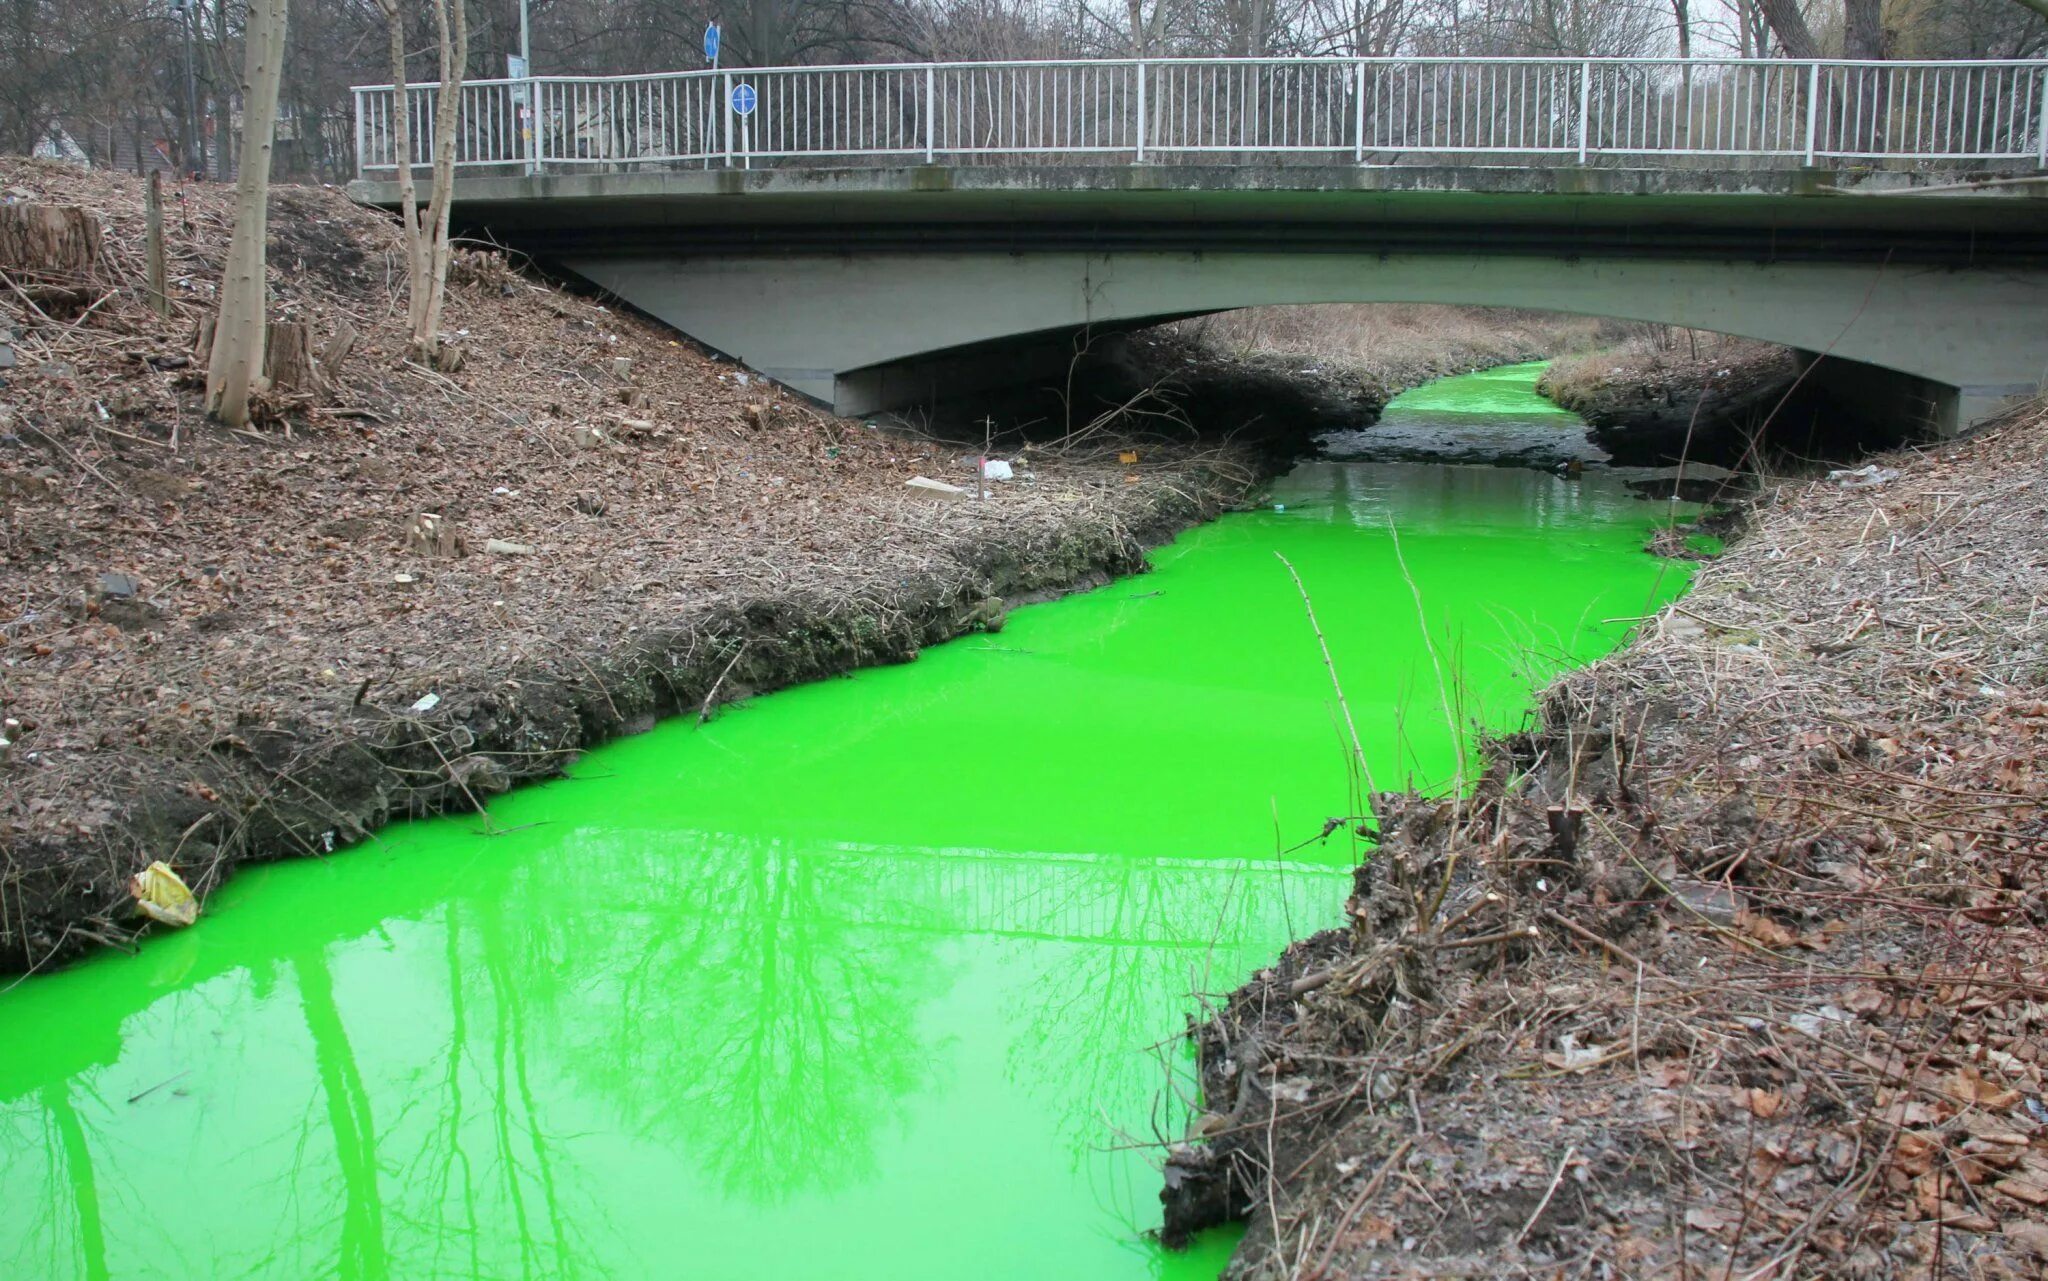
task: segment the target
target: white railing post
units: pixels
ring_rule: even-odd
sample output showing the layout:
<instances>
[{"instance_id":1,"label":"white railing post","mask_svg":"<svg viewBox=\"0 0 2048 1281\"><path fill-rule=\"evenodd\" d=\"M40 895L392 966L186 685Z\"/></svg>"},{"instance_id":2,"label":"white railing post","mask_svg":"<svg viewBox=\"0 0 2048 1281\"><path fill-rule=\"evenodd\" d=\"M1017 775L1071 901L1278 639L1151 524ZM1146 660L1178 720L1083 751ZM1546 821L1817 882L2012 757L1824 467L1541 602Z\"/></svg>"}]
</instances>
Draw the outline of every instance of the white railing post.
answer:
<instances>
[{"instance_id":1,"label":"white railing post","mask_svg":"<svg viewBox=\"0 0 2048 1281\"><path fill-rule=\"evenodd\" d=\"M929 64L924 68L925 108L925 161L927 165L934 164L936 159L936 118L935 65Z\"/></svg>"},{"instance_id":2,"label":"white railing post","mask_svg":"<svg viewBox=\"0 0 2048 1281\"><path fill-rule=\"evenodd\" d=\"M1360 165L1364 163L1365 149L1367 64L1361 57L1353 65L1355 84L1353 121L1354 133L1354 163Z\"/></svg>"},{"instance_id":3,"label":"white railing post","mask_svg":"<svg viewBox=\"0 0 2048 1281\"><path fill-rule=\"evenodd\" d=\"M365 91L358 89L353 92L354 108L354 132L358 179L367 178L366 130L365 113Z\"/></svg>"},{"instance_id":4,"label":"white railing post","mask_svg":"<svg viewBox=\"0 0 2048 1281\"><path fill-rule=\"evenodd\" d=\"M1590 143L1591 113L1591 93L1593 64L1591 59L1582 59L1580 67L1581 80L1578 109L1578 163L1583 166L1588 162Z\"/></svg>"},{"instance_id":5,"label":"white railing post","mask_svg":"<svg viewBox=\"0 0 2048 1281\"><path fill-rule=\"evenodd\" d=\"M1135 163L1144 164L1146 152L1147 91L1146 61L1140 59L1135 62L1136 74L1136 116L1135 139Z\"/></svg>"},{"instance_id":6,"label":"white railing post","mask_svg":"<svg viewBox=\"0 0 2048 1281\"><path fill-rule=\"evenodd\" d=\"M527 171L530 176L539 174L541 170L539 148L541 135L539 101L539 83L531 76L529 67L529 74L524 83L524 102L521 109L522 117L519 122L522 137L523 149L527 154Z\"/></svg>"},{"instance_id":7,"label":"white railing post","mask_svg":"<svg viewBox=\"0 0 2048 1281\"><path fill-rule=\"evenodd\" d=\"M1804 163L1808 168L1816 165L1818 112L1820 77L1820 62L1814 61L1809 66L1806 123L1806 146Z\"/></svg>"},{"instance_id":8,"label":"white railing post","mask_svg":"<svg viewBox=\"0 0 2048 1281\"><path fill-rule=\"evenodd\" d=\"M719 119L725 122L725 168L733 168L733 74L727 72L718 78L723 86L719 92Z\"/></svg>"},{"instance_id":9,"label":"white railing post","mask_svg":"<svg viewBox=\"0 0 2048 1281\"><path fill-rule=\"evenodd\" d=\"M2048 170L2048 67L2041 70L2042 89L2040 103L2040 110L2037 126L2040 135L2038 161L2041 167Z\"/></svg>"}]
</instances>

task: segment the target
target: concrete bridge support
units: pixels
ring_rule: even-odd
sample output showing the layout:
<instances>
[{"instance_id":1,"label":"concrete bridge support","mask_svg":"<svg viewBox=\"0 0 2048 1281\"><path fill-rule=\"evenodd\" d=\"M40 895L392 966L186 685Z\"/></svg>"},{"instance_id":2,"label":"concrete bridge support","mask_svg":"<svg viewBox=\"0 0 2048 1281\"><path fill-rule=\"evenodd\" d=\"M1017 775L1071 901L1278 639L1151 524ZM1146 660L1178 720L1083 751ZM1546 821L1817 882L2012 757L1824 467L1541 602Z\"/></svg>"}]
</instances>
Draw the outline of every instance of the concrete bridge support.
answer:
<instances>
[{"instance_id":1,"label":"concrete bridge support","mask_svg":"<svg viewBox=\"0 0 2048 1281\"><path fill-rule=\"evenodd\" d=\"M565 254L564 265L694 337L848 414L866 413L994 381L1042 377L1071 348L1067 336L1084 327L1117 327L1260 304L1414 302L1524 307L1674 324L1756 338L1879 367L1900 374L1898 394L1868 388L1893 414L1907 413L1941 434L1969 425L2039 388L2048 373L2048 267L2002 263L1992 266L1825 260L1769 261L1659 256L1651 244L1638 256L1503 255L1477 243L1470 253L1216 252L862 252L721 256ZM997 341L1026 336L1032 339L1011 351Z\"/></svg>"}]
</instances>

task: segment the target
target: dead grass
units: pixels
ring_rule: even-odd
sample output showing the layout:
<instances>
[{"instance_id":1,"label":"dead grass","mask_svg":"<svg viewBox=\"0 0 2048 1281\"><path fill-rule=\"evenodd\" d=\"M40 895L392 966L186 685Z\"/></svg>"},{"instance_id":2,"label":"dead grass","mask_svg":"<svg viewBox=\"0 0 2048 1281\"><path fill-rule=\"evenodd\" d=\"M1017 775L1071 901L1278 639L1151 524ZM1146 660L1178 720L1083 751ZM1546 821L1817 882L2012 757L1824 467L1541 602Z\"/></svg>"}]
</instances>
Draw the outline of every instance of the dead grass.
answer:
<instances>
[{"instance_id":1,"label":"dead grass","mask_svg":"<svg viewBox=\"0 0 2048 1281\"><path fill-rule=\"evenodd\" d=\"M1790 361L1789 351L1776 345L1707 331L1693 331L1664 326L1629 325L1623 341L1568 355L1553 362L1540 383L1543 393L1566 407L1588 404L1610 388L1620 386L1636 390L1656 391L1667 388L1702 389L1760 366Z\"/></svg>"},{"instance_id":2,"label":"dead grass","mask_svg":"<svg viewBox=\"0 0 2048 1281\"><path fill-rule=\"evenodd\" d=\"M1254 1224L1233 1275L1264 1277L1568 1274L1716 1278L2040 1275L2048 1257L2048 1109L2041 1101L2048 1032L2048 618L2047 412L2039 410L1976 440L1881 460L1903 474L1873 489L1812 480L1772 491L1746 535L1626 650L1558 682L1538 729L1506 744L1471 800L1380 797L1381 848L1358 879L1350 928L1305 941L1239 993L1202 1032L1207 1144L1173 1154L1181 1184L1213 1190Z\"/></svg>"},{"instance_id":3,"label":"dead grass","mask_svg":"<svg viewBox=\"0 0 2048 1281\"><path fill-rule=\"evenodd\" d=\"M1255 307L1177 323L1174 329L1212 348L1242 358L1267 353L1301 357L1381 374L1382 381L1410 385L1445 373L1590 348L1615 332L1612 321L1554 313L1420 304L1332 305Z\"/></svg>"}]
</instances>

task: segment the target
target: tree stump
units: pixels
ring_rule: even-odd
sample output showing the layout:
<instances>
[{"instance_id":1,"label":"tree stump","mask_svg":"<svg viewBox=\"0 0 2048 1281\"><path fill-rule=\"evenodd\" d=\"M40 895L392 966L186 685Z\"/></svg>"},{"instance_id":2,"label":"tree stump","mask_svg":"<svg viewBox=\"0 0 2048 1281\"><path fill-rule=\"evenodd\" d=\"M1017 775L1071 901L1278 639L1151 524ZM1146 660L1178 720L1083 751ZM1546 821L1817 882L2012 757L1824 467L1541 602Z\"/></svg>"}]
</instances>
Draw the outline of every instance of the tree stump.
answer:
<instances>
[{"instance_id":1,"label":"tree stump","mask_svg":"<svg viewBox=\"0 0 2048 1281\"><path fill-rule=\"evenodd\" d=\"M295 322L270 322L267 328L263 376L268 388L279 393L302 392L314 395L325 390L325 381L319 361L315 358L310 328L307 324Z\"/></svg>"},{"instance_id":2,"label":"tree stump","mask_svg":"<svg viewBox=\"0 0 2048 1281\"><path fill-rule=\"evenodd\" d=\"M0 268L46 277L75 278L91 274L100 262L103 247L102 232L96 219L83 207L25 204L0 205Z\"/></svg>"}]
</instances>

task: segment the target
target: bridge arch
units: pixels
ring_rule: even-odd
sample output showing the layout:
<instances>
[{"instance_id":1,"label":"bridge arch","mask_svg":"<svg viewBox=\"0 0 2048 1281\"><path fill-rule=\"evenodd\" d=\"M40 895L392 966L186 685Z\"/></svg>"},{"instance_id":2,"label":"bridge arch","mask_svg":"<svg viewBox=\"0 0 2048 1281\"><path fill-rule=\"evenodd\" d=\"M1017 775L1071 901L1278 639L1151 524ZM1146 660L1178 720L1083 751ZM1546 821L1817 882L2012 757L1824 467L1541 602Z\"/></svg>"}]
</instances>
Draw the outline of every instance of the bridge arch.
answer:
<instances>
[{"instance_id":1,"label":"bridge arch","mask_svg":"<svg viewBox=\"0 0 2048 1281\"><path fill-rule=\"evenodd\" d=\"M1762 262L1655 255L1586 257L1495 254L1481 244L1470 251L1402 254L1267 252L936 252L700 258L663 257L571 259L572 268L685 331L847 414L867 413L1022 373L1033 344L1004 349L1001 340L1061 335L1060 342L1037 345L1048 356L1070 349L1064 335L1087 326L1118 327L1259 305L1335 303L1433 303L1515 307L1664 323L1769 341L1895 371L1931 385L1925 411L1941 429L1966 424L2037 388L2048 369L2048 270L1990 272L1924 263L1796 261Z\"/></svg>"}]
</instances>

